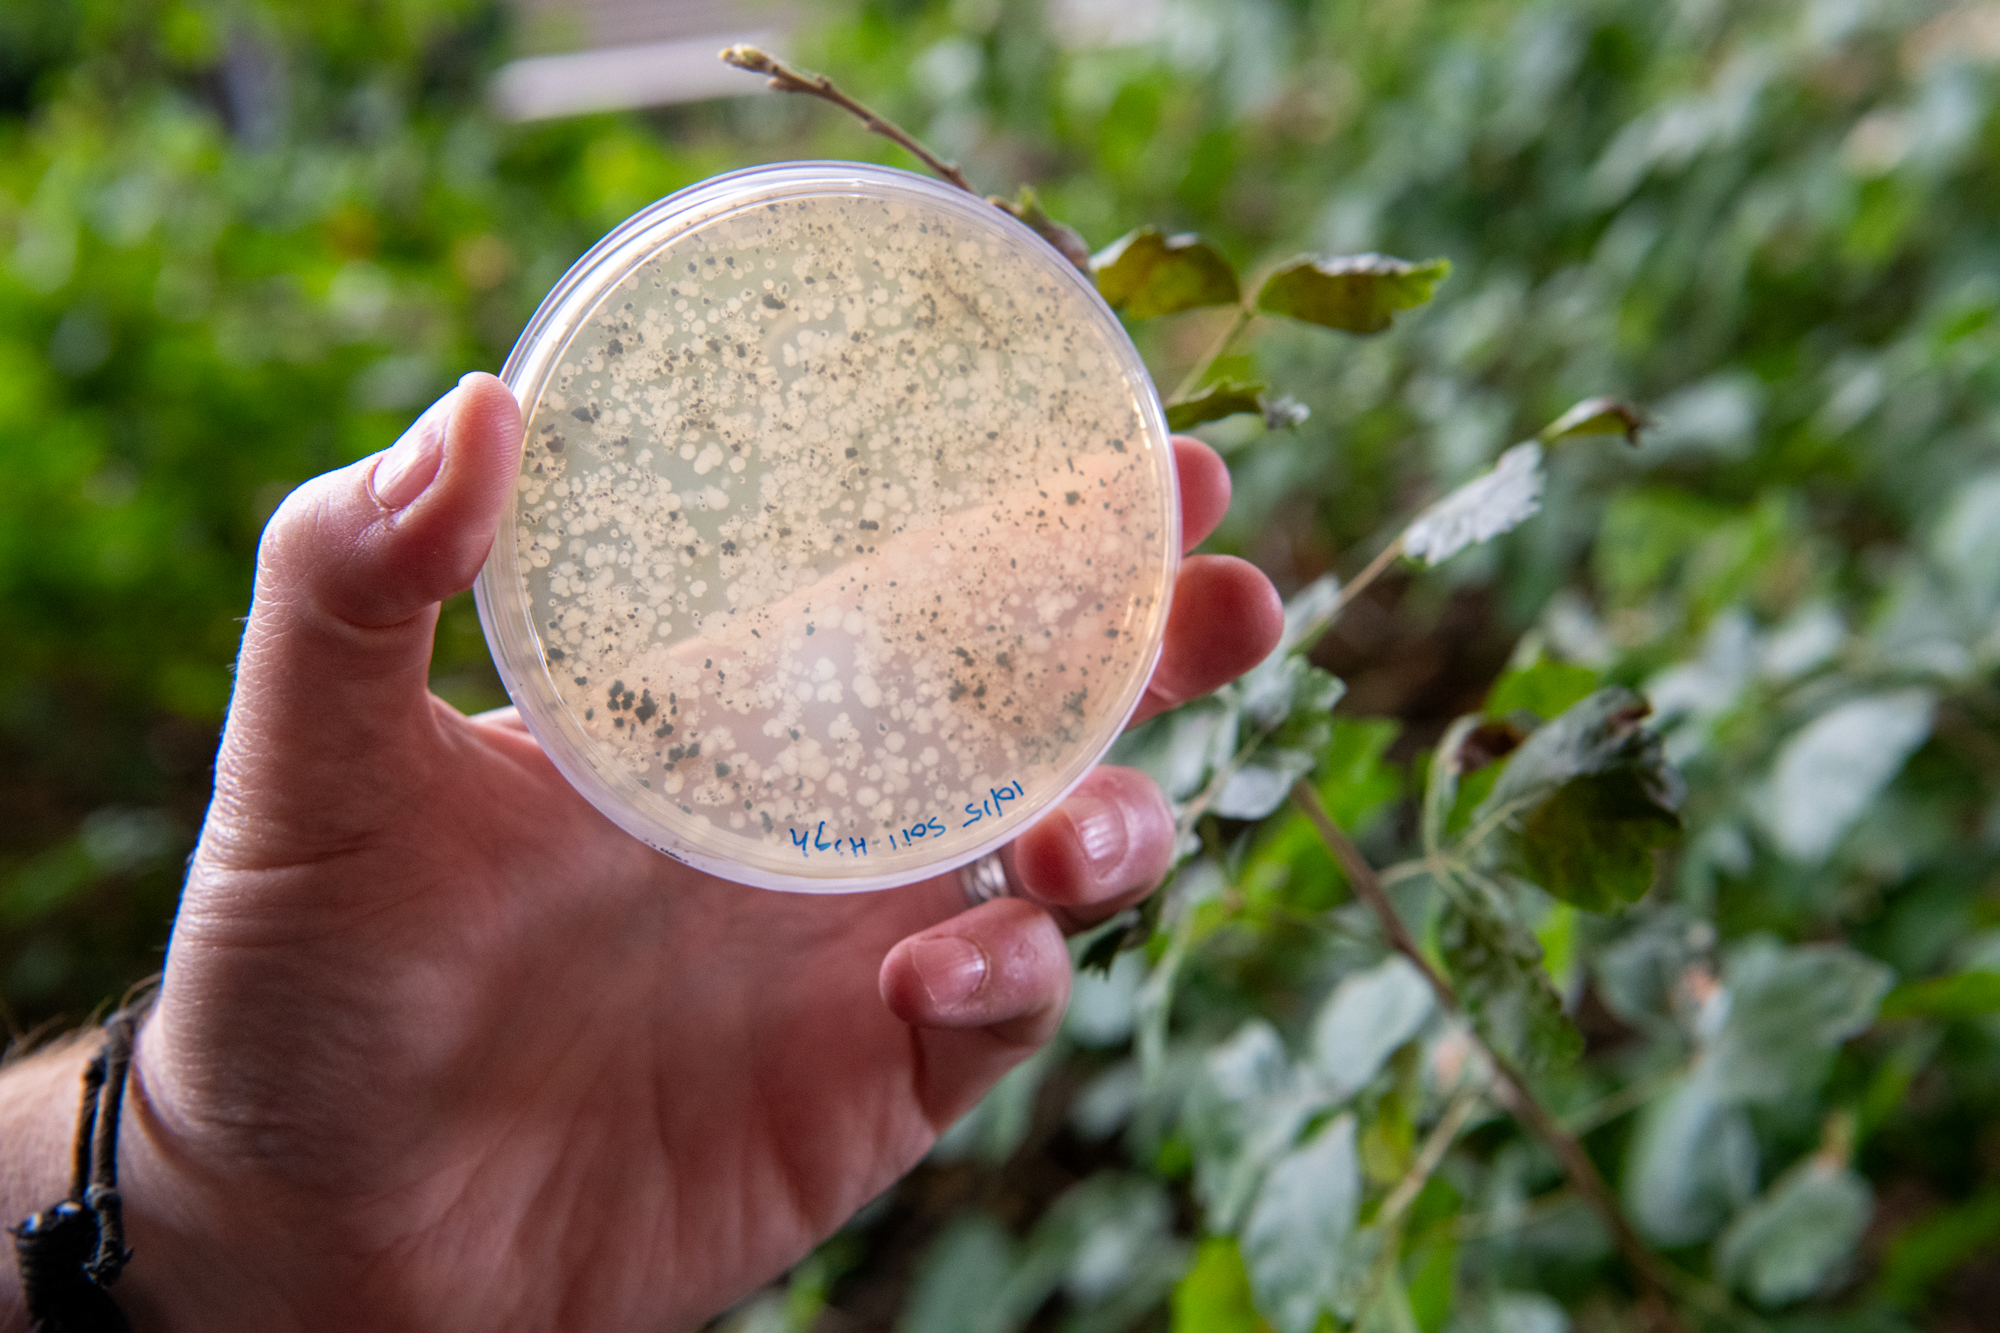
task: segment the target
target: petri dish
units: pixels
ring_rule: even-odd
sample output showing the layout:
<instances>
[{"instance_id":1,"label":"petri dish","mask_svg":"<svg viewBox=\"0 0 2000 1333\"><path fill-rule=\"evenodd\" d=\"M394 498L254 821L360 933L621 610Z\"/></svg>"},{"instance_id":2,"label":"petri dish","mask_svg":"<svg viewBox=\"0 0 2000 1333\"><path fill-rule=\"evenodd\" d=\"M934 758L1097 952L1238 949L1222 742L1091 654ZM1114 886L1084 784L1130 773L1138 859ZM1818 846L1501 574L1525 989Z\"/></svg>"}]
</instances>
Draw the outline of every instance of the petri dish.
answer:
<instances>
[{"instance_id":1,"label":"petri dish","mask_svg":"<svg viewBox=\"0 0 2000 1333\"><path fill-rule=\"evenodd\" d=\"M885 888L935 875L999 847L1063 797L1102 756L1134 711L1159 652L1180 548L1176 493L1165 418L1138 353L1088 281L1030 229L983 201L911 173L854 163L804 162L733 172L666 198L624 222L574 266L532 319L501 373L524 409L521 471L475 597L499 671L526 723L563 774L606 816L659 851L724 878L771 889L830 892Z\"/></svg>"}]
</instances>

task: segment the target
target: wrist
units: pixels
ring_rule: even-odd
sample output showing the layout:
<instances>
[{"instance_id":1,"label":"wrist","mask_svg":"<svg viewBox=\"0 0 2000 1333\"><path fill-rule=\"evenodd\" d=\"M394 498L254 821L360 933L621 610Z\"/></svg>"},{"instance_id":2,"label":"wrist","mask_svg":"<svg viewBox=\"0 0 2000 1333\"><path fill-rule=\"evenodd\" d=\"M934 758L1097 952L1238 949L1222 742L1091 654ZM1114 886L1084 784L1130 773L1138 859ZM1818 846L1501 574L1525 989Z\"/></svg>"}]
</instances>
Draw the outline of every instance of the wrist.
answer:
<instances>
[{"instance_id":1,"label":"wrist","mask_svg":"<svg viewBox=\"0 0 2000 1333\"><path fill-rule=\"evenodd\" d=\"M200 1189L160 1122L135 1059L123 1103L117 1138L118 1180L127 1244L134 1256L109 1291L138 1333L199 1329L211 1333L238 1328L282 1330L299 1326L249 1266L240 1232L255 1221L245 1211L208 1207L212 1192ZM102 1044L97 1030L87 1030L0 1069L0 1221L11 1227L69 1197L84 1071ZM0 1262L0 1333L29 1327L17 1257L11 1244Z\"/></svg>"},{"instance_id":2,"label":"wrist","mask_svg":"<svg viewBox=\"0 0 2000 1333\"><path fill-rule=\"evenodd\" d=\"M134 1256L113 1292L137 1333L179 1333L183 1330L222 1333L237 1329L285 1331L304 1327L277 1293L257 1242L284 1235L259 1215L255 1200L232 1196L226 1180L200 1168L158 1100L145 1057L146 1033L142 1030L130 1073L119 1145L119 1176L127 1239Z\"/></svg>"}]
</instances>

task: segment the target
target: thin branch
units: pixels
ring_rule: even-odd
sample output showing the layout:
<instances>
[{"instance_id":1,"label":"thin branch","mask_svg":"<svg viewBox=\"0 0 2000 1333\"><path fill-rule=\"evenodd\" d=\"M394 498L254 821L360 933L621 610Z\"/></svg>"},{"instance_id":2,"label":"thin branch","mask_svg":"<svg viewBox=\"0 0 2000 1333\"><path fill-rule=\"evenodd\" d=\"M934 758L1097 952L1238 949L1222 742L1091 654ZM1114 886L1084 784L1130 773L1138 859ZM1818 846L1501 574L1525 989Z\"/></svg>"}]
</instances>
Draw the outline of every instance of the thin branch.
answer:
<instances>
[{"instance_id":1,"label":"thin branch","mask_svg":"<svg viewBox=\"0 0 2000 1333\"><path fill-rule=\"evenodd\" d=\"M1453 987L1423 954L1393 906L1375 872L1362 853L1332 819L1309 780L1300 779L1291 791L1294 800L1309 818L1347 876L1356 893L1375 913L1392 947L1417 967L1447 1008L1457 1011L1460 1007Z\"/></svg>"},{"instance_id":2,"label":"thin branch","mask_svg":"<svg viewBox=\"0 0 2000 1333\"><path fill-rule=\"evenodd\" d=\"M1475 1110L1481 1094L1480 1089L1468 1082L1458 1090L1423 1145L1409 1169L1381 1205L1376 1215L1376 1225L1384 1227L1399 1225L1405 1211L1412 1205Z\"/></svg>"},{"instance_id":3,"label":"thin branch","mask_svg":"<svg viewBox=\"0 0 2000 1333\"><path fill-rule=\"evenodd\" d=\"M1473 1032L1472 1038L1496 1072L1495 1093L1502 1106L1551 1151L1577 1191L1608 1228L1619 1251L1639 1283L1648 1319L1657 1329L1677 1333L1683 1327L1666 1299L1676 1283L1671 1269L1638 1237L1610 1188L1579 1141L1536 1099L1519 1069ZM1423 955L1389 899L1373 867L1329 815L1311 784L1303 779L1294 786L1292 796L1314 824L1360 897L1378 917L1392 947L1416 965L1447 1009L1463 1012L1452 986Z\"/></svg>"},{"instance_id":4,"label":"thin branch","mask_svg":"<svg viewBox=\"0 0 2000 1333\"><path fill-rule=\"evenodd\" d=\"M1018 202L979 193L955 164L943 159L908 132L838 88L829 77L792 67L755 46L737 45L720 51L722 61L747 71L767 75L772 89L817 97L856 116L868 130L888 139L916 157L939 178L1008 214L1037 233L1085 276L1092 275L1089 250L1078 233L1045 213L1031 190L1023 189Z\"/></svg>"},{"instance_id":5,"label":"thin branch","mask_svg":"<svg viewBox=\"0 0 2000 1333\"><path fill-rule=\"evenodd\" d=\"M1183 401L1195 389L1236 337L1255 315L1252 309L1239 305L1231 321L1203 355L1196 360L1177 386L1167 401L1171 404Z\"/></svg>"},{"instance_id":6,"label":"thin branch","mask_svg":"<svg viewBox=\"0 0 2000 1333\"><path fill-rule=\"evenodd\" d=\"M1461 1213L1452 1222L1452 1233L1458 1240L1474 1240L1503 1235L1529 1227L1581 1203L1572 1190L1563 1188L1528 1200L1517 1209L1495 1209L1482 1213Z\"/></svg>"},{"instance_id":7,"label":"thin branch","mask_svg":"<svg viewBox=\"0 0 2000 1333\"><path fill-rule=\"evenodd\" d=\"M1610 1231L1616 1247L1642 1286L1642 1301L1653 1324L1664 1331L1682 1328L1666 1299L1676 1284L1675 1275L1635 1232L1609 1186L1580 1142L1566 1130L1530 1091L1521 1072L1497 1052L1485 1048L1496 1069L1496 1093L1503 1106L1554 1154L1573 1186Z\"/></svg>"},{"instance_id":8,"label":"thin branch","mask_svg":"<svg viewBox=\"0 0 2000 1333\"><path fill-rule=\"evenodd\" d=\"M1431 858L1424 857L1410 860L1387 867L1378 873L1379 882L1386 888L1410 879L1422 877L1440 877L1443 872L1439 864Z\"/></svg>"},{"instance_id":9,"label":"thin branch","mask_svg":"<svg viewBox=\"0 0 2000 1333\"><path fill-rule=\"evenodd\" d=\"M1690 1065L1681 1064L1648 1078L1642 1079L1612 1093L1580 1111L1565 1117L1562 1122L1566 1131L1576 1136L1586 1134L1650 1102L1675 1081L1688 1073Z\"/></svg>"},{"instance_id":10,"label":"thin branch","mask_svg":"<svg viewBox=\"0 0 2000 1333\"><path fill-rule=\"evenodd\" d=\"M1403 536L1399 535L1379 552L1355 577L1342 585L1331 604L1321 613L1302 626L1295 640L1295 651L1308 651L1319 636L1333 624L1355 600L1395 564L1404 552Z\"/></svg>"},{"instance_id":11,"label":"thin branch","mask_svg":"<svg viewBox=\"0 0 2000 1333\"><path fill-rule=\"evenodd\" d=\"M735 67L767 76L772 89L817 97L839 107L858 118L868 130L892 141L919 159L939 178L979 198L985 198L967 179L956 165L943 159L902 128L836 87L828 76L794 68L755 46L735 45L720 52L720 59Z\"/></svg>"}]
</instances>

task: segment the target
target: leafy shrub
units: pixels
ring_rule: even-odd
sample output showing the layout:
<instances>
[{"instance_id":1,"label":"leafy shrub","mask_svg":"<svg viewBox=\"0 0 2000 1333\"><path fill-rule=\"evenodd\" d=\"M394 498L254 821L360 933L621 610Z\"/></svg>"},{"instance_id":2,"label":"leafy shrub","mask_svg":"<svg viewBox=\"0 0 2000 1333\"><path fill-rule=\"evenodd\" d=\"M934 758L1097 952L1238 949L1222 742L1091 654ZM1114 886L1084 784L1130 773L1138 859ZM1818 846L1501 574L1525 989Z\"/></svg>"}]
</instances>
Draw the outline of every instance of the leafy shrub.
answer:
<instances>
[{"instance_id":1,"label":"leafy shrub","mask_svg":"<svg viewBox=\"0 0 2000 1333\"><path fill-rule=\"evenodd\" d=\"M1994 436L1999 23L1990 5L1901 0L1129 4L881 1L848 12L807 54L1008 196L1021 184L1101 252L1103 278L1186 423L1226 451L1238 499L1214 546L1257 558L1293 598L1289 650L1234 687L1134 731L1123 747L1183 804L1187 858L1149 909L1091 938L1065 1032L948 1136L919 1175L728 1321L737 1329L896 1322L913 1329L1480 1329L1978 1326L1973 1267L2000 1237L1992 1152L2000 1004L2000 447ZM597 233L662 192L758 155L896 156L823 108L774 101L509 129L480 109L480 75L505 47L492 13L446 4L325 12L49 1L0 16L0 602L11 645L0 682L10 795L0 845L7 997L24 1018L85 1007L149 968L203 796L203 732L218 721L257 528L287 484L378 447L459 369L496 363L536 299ZM464 608L446 618L439 686L469 706L493 698ZM1640 449L1575 435L1631 423L1598 394L1645 410ZM1451 266L1308 262L1385 251Z\"/></svg>"}]
</instances>

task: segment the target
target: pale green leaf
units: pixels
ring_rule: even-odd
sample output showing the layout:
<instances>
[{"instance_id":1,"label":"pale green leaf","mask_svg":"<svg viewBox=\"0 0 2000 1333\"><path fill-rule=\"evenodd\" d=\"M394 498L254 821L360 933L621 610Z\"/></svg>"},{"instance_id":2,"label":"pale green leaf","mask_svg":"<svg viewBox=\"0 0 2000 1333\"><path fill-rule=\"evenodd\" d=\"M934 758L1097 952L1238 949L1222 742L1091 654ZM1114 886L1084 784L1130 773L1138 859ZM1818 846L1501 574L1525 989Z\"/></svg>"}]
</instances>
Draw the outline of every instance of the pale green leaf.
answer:
<instances>
[{"instance_id":1,"label":"pale green leaf","mask_svg":"<svg viewBox=\"0 0 2000 1333\"><path fill-rule=\"evenodd\" d=\"M1255 1019L1207 1055L1190 1095L1185 1123L1194 1151L1194 1192L1204 1207L1208 1224L1218 1230L1234 1230L1255 1197L1271 1165L1291 1149L1300 1131L1327 1102L1323 1091L1292 1065L1274 1028Z\"/></svg>"},{"instance_id":2,"label":"pale green leaf","mask_svg":"<svg viewBox=\"0 0 2000 1333\"><path fill-rule=\"evenodd\" d=\"M1353 1233L1361 1195L1360 1166L1356 1148L1356 1123L1352 1114L1344 1114L1327 1123L1313 1139L1277 1162L1269 1173L1244 1226L1240 1244L1257 1304L1279 1333L1313 1333L1323 1311L1331 1309L1346 1276L1348 1242Z\"/></svg>"},{"instance_id":3,"label":"pale green leaf","mask_svg":"<svg viewBox=\"0 0 2000 1333\"><path fill-rule=\"evenodd\" d=\"M1010 1299L1018 1253L1017 1243L993 1220L979 1212L960 1216L927 1247L919 1264L897 1328L900 1333L1010 1333L1032 1308L1021 1312Z\"/></svg>"},{"instance_id":4,"label":"pale green leaf","mask_svg":"<svg viewBox=\"0 0 2000 1333\"><path fill-rule=\"evenodd\" d=\"M1467 547L1506 533L1539 511L1543 482L1540 445L1528 441L1505 452L1492 469L1462 486L1426 510L1403 532L1403 552L1410 558L1435 567Z\"/></svg>"},{"instance_id":5,"label":"pale green leaf","mask_svg":"<svg viewBox=\"0 0 2000 1333\"><path fill-rule=\"evenodd\" d=\"M1699 1242L1714 1234L1756 1189L1758 1149L1747 1115L1698 1080L1684 1080L1643 1109L1628 1151L1622 1183L1625 1206L1633 1223L1647 1239L1659 1245L1675 1247Z\"/></svg>"},{"instance_id":6,"label":"pale green leaf","mask_svg":"<svg viewBox=\"0 0 2000 1333\"><path fill-rule=\"evenodd\" d=\"M1873 1194L1867 1182L1843 1166L1813 1158L1778 1181L1769 1191L1746 1208L1723 1233L1716 1244L1716 1270L1724 1280L1764 1306L1781 1306L1816 1293L1836 1266L1853 1254L1873 1211Z\"/></svg>"},{"instance_id":7,"label":"pale green leaf","mask_svg":"<svg viewBox=\"0 0 2000 1333\"><path fill-rule=\"evenodd\" d=\"M1214 766L1232 755L1237 747L1239 709L1231 696L1211 695L1160 715L1126 732L1116 743L1107 761L1142 770L1156 781L1170 800L1183 801L1203 789Z\"/></svg>"},{"instance_id":8,"label":"pale green leaf","mask_svg":"<svg viewBox=\"0 0 2000 1333\"><path fill-rule=\"evenodd\" d=\"M1209 806L1209 812L1221 818L1248 820L1263 819L1285 803L1294 784L1313 770L1315 758L1311 752L1266 745L1258 750L1255 758L1233 772Z\"/></svg>"},{"instance_id":9,"label":"pale green leaf","mask_svg":"<svg viewBox=\"0 0 2000 1333\"><path fill-rule=\"evenodd\" d=\"M1725 968L1724 1018L1713 1038L1705 1045L1695 1074L1721 1100L1743 1103L1776 1103L1813 1090L1822 1079L1839 1044L1869 1028L1894 976L1885 965L1840 945L1811 945L1787 948L1763 938L1738 947Z\"/></svg>"},{"instance_id":10,"label":"pale green leaf","mask_svg":"<svg viewBox=\"0 0 2000 1333\"><path fill-rule=\"evenodd\" d=\"M1930 734L1936 698L1927 690L1911 689L1848 700L1824 713L1787 741L1774 764L1767 824L1780 849L1795 860L1814 865L1826 859L1852 824L1888 784Z\"/></svg>"},{"instance_id":11,"label":"pale green leaf","mask_svg":"<svg viewBox=\"0 0 2000 1333\"><path fill-rule=\"evenodd\" d=\"M1311 1042L1312 1059L1337 1098L1349 1097L1370 1082L1391 1054L1416 1035L1435 1007L1431 987L1413 965L1399 955L1391 955L1375 967L1343 979L1314 1019Z\"/></svg>"}]
</instances>

